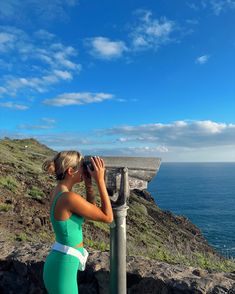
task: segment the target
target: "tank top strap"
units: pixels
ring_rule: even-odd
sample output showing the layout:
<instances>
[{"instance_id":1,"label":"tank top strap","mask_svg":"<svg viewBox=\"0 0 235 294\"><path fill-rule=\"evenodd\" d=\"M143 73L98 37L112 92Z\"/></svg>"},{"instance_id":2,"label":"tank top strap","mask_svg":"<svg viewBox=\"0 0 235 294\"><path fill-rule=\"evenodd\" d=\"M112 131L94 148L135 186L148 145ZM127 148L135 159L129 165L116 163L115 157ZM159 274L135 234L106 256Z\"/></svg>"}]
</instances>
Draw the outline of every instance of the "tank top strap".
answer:
<instances>
[{"instance_id":1,"label":"tank top strap","mask_svg":"<svg viewBox=\"0 0 235 294\"><path fill-rule=\"evenodd\" d=\"M51 214L54 220L54 208L56 204L56 202L60 195L66 191L60 191L60 193L59 191L53 200L52 206L51 209Z\"/></svg>"}]
</instances>

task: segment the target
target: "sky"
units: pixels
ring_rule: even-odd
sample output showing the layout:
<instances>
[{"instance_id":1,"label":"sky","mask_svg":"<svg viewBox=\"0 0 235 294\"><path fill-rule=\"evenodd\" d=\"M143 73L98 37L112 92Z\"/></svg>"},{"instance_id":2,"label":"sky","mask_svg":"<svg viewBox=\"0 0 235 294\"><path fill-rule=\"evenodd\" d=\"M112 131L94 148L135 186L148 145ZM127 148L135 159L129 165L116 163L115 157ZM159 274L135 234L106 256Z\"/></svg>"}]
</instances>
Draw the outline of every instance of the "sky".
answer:
<instances>
[{"instance_id":1,"label":"sky","mask_svg":"<svg viewBox=\"0 0 235 294\"><path fill-rule=\"evenodd\" d=\"M113 156L129 156L160 157L163 162L224 162L235 161L235 32L235 0L189 0L183 1L145 0L111 0L96 1L74 0L1 0L0 15L0 138L33 138L55 150L78 150L85 154Z\"/></svg>"}]
</instances>

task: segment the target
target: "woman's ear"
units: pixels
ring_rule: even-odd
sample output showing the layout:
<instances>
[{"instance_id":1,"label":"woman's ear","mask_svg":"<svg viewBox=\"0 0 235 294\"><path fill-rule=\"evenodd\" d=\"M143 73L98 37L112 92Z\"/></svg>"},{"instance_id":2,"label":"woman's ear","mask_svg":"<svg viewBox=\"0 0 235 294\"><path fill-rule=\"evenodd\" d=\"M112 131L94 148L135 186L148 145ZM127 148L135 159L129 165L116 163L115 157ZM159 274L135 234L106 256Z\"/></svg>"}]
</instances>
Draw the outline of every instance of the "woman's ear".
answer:
<instances>
[{"instance_id":1,"label":"woman's ear","mask_svg":"<svg viewBox=\"0 0 235 294\"><path fill-rule=\"evenodd\" d=\"M72 174L73 176L74 171L75 170L71 167L70 166L67 170L67 174L71 176Z\"/></svg>"}]
</instances>

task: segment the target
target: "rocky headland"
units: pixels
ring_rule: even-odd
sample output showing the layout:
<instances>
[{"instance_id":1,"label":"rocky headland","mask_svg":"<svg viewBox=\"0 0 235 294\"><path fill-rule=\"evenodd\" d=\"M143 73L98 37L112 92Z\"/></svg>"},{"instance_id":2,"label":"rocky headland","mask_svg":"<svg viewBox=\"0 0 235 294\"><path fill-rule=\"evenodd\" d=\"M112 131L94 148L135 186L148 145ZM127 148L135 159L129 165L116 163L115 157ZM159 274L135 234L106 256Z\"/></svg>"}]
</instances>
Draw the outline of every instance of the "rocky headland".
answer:
<instances>
[{"instance_id":1,"label":"rocky headland","mask_svg":"<svg viewBox=\"0 0 235 294\"><path fill-rule=\"evenodd\" d=\"M184 216L177 216L168 211L162 211L147 190L133 190L130 196L128 205L127 228L127 273L128 293L235 293L235 265L234 261L226 259L213 249L208 243L199 229ZM47 147L32 139L21 140L4 138L0 143L0 239L1 250L0 255L0 293L46 293L42 281L42 270L44 261L54 240L54 236L49 219L49 191L55 183L53 179L42 173L41 165L45 158L52 156L55 152ZM108 293L109 265L109 225L86 220L83 229L84 243L90 254L86 270L78 273L78 281L80 293ZM84 196L84 185L76 188L80 194ZM100 203L97 196L97 203Z\"/></svg>"},{"instance_id":2,"label":"rocky headland","mask_svg":"<svg viewBox=\"0 0 235 294\"><path fill-rule=\"evenodd\" d=\"M212 294L221 293L235 293L235 273L225 273L212 270L207 270L194 267L177 264L171 264L139 256L127 256L127 280L128 294L144 294L160 293L169 294L192 293L196 294L203 293L208 293ZM5 243L2 248L0 267L0 292L3 294L13 294L17 293L24 294L46 294L42 281L42 274L44 261L50 249L49 244L37 243L32 244L28 243L20 246L15 246ZM101 252L90 248L90 253L85 272L79 272L78 276L79 294L109 294L109 254L107 251Z\"/></svg>"}]
</instances>

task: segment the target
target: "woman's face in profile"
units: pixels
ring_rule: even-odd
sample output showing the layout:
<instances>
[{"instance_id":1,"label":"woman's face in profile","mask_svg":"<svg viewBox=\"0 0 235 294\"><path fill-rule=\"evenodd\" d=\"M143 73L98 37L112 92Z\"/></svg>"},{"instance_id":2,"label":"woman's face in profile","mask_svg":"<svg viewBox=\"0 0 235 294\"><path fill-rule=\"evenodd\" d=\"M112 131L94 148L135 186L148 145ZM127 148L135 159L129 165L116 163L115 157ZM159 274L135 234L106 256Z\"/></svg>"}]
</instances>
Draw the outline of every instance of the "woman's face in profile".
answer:
<instances>
[{"instance_id":1,"label":"woman's face in profile","mask_svg":"<svg viewBox=\"0 0 235 294\"><path fill-rule=\"evenodd\" d=\"M78 169L76 168L71 167L68 169L67 176L72 178L73 182L78 183L82 181L83 181L82 171L82 167L80 166Z\"/></svg>"},{"instance_id":2,"label":"woman's face in profile","mask_svg":"<svg viewBox=\"0 0 235 294\"><path fill-rule=\"evenodd\" d=\"M83 177L83 168L81 164L78 170L77 169L75 176L76 174L77 183L82 182L84 180Z\"/></svg>"}]
</instances>

